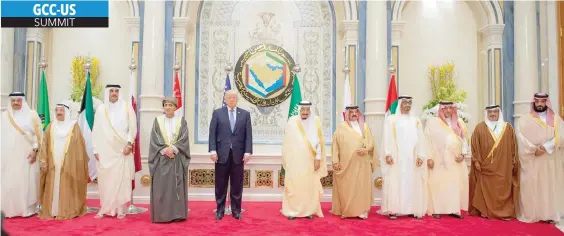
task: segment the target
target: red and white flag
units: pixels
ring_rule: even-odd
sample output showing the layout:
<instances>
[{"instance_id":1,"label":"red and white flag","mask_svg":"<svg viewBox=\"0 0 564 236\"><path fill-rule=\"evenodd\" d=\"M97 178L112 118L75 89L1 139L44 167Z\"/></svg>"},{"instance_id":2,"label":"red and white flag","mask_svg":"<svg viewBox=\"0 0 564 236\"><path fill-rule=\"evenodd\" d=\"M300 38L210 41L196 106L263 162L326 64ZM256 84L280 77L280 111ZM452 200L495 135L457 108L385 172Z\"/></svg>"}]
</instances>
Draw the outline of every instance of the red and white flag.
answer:
<instances>
[{"instance_id":1,"label":"red and white flag","mask_svg":"<svg viewBox=\"0 0 564 236\"><path fill-rule=\"evenodd\" d=\"M184 116L184 109L182 105L182 98L181 87L179 79L179 75L178 70L175 74L175 78L174 82L173 91L174 96L177 100L178 104L176 112L176 115Z\"/></svg>"}]
</instances>

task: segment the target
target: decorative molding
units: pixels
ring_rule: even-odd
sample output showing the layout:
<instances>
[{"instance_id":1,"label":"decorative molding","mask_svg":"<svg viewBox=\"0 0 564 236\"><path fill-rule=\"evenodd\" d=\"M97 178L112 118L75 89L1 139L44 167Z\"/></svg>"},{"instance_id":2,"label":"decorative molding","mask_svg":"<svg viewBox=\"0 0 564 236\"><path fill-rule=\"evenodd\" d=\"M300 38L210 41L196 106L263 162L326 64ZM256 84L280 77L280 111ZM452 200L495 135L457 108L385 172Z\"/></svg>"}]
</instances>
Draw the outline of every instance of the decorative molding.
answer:
<instances>
[{"instance_id":1,"label":"decorative molding","mask_svg":"<svg viewBox=\"0 0 564 236\"><path fill-rule=\"evenodd\" d=\"M128 28L131 40L132 41L139 41L140 35L140 18L138 17L127 17L123 19L125 21Z\"/></svg>"},{"instance_id":2,"label":"decorative molding","mask_svg":"<svg viewBox=\"0 0 564 236\"><path fill-rule=\"evenodd\" d=\"M274 179L273 181L274 174L273 176L274 171L272 170L255 170L255 188L273 188L274 186Z\"/></svg>"},{"instance_id":3,"label":"decorative molding","mask_svg":"<svg viewBox=\"0 0 564 236\"><path fill-rule=\"evenodd\" d=\"M391 30L391 40L392 46L399 46L400 44L401 38L403 34L404 27L406 23L407 22L401 21L392 21L391 24L392 29Z\"/></svg>"},{"instance_id":4,"label":"decorative molding","mask_svg":"<svg viewBox=\"0 0 564 236\"><path fill-rule=\"evenodd\" d=\"M358 28L359 28L358 24L358 20L343 20L341 26L341 30L344 34L344 40L345 46L353 45L357 45L358 43Z\"/></svg>"},{"instance_id":5,"label":"decorative molding","mask_svg":"<svg viewBox=\"0 0 564 236\"><path fill-rule=\"evenodd\" d=\"M385 112L365 112L364 115L367 116L384 116L385 114Z\"/></svg>"},{"instance_id":6,"label":"decorative molding","mask_svg":"<svg viewBox=\"0 0 564 236\"><path fill-rule=\"evenodd\" d=\"M279 188L283 188L284 186L284 176L282 176L281 170L278 170L278 186Z\"/></svg>"},{"instance_id":7,"label":"decorative molding","mask_svg":"<svg viewBox=\"0 0 564 236\"><path fill-rule=\"evenodd\" d=\"M194 188L215 188L215 169L189 169L189 187ZM250 172L249 168L244 170L243 185L244 188L250 188Z\"/></svg>"},{"instance_id":8,"label":"decorative molding","mask_svg":"<svg viewBox=\"0 0 564 236\"><path fill-rule=\"evenodd\" d=\"M151 185L151 179L150 175L144 175L142 176L140 181L143 186L147 187Z\"/></svg>"},{"instance_id":9,"label":"decorative molding","mask_svg":"<svg viewBox=\"0 0 564 236\"><path fill-rule=\"evenodd\" d=\"M187 42L186 35L188 32L189 27L191 22L189 18L185 17L179 18L174 17L172 25L173 25L173 37L175 42Z\"/></svg>"},{"instance_id":10,"label":"decorative molding","mask_svg":"<svg viewBox=\"0 0 564 236\"><path fill-rule=\"evenodd\" d=\"M386 102L386 98L366 98L364 101L365 103L372 102Z\"/></svg>"},{"instance_id":11,"label":"decorative molding","mask_svg":"<svg viewBox=\"0 0 564 236\"><path fill-rule=\"evenodd\" d=\"M323 187L324 188L332 188L333 186L333 170L328 170L328 175L325 177L321 178L321 180L320 180Z\"/></svg>"},{"instance_id":12,"label":"decorative molding","mask_svg":"<svg viewBox=\"0 0 564 236\"><path fill-rule=\"evenodd\" d=\"M505 26L504 24L491 24L486 26L479 30L481 34L484 41L484 45L486 49L491 48L502 48L503 38L503 33Z\"/></svg>"},{"instance_id":13,"label":"decorative molding","mask_svg":"<svg viewBox=\"0 0 564 236\"><path fill-rule=\"evenodd\" d=\"M521 100L522 101L513 101L513 104L517 105L520 104L527 104L531 103L530 99L529 101L525 101Z\"/></svg>"}]
</instances>

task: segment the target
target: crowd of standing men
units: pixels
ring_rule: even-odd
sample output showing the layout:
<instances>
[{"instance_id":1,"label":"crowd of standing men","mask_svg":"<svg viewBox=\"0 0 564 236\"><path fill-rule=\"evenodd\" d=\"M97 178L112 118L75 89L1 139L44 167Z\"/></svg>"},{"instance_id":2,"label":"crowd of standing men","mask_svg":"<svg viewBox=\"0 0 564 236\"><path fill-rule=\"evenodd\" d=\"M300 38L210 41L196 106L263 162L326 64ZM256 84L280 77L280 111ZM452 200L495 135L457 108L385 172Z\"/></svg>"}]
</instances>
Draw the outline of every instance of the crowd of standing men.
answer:
<instances>
[{"instance_id":1,"label":"crowd of standing men","mask_svg":"<svg viewBox=\"0 0 564 236\"><path fill-rule=\"evenodd\" d=\"M327 175L329 164L333 169L332 214L345 218L351 217L367 219L374 199L372 176L377 168L381 168L383 180L381 213L393 220L401 216L409 216L420 219L426 214L438 219L444 214L463 219L462 211L468 211L470 215L506 220L515 219L526 222L557 222L564 213L564 201L558 200L564 193L564 157L561 149L563 121L553 110L547 94L537 93L531 103L531 112L520 117L516 131L504 120L500 106L487 106L485 120L477 125L471 137L452 102L443 101L439 104L438 116L430 119L424 125L411 111L412 97L400 96L396 114L387 117L384 123L381 151L376 151L371 131L357 106L347 106L343 122L335 129L331 150L326 150L321 121L313 112L311 101L302 101L299 105L299 114L288 119L282 146L282 158L285 182L281 213L289 219L323 217L320 202L324 192L320 180ZM28 217L36 214L43 219L71 219L85 214L89 159L80 127L70 117L69 104L61 103L55 107L56 120L43 130L39 116L27 104L23 93L10 93L11 105L2 115L1 122L3 138L1 151L2 171L2 212L8 217ZM122 220L132 191L131 183L135 174L132 154L137 128L136 116L130 105L120 98L120 85L107 85L103 102L96 110L92 135L92 146L96 163L101 208L95 217L115 216ZM151 131L148 161L151 178L151 222L166 222L186 220L188 215L187 177L190 160L189 134L186 120L175 112L178 104L174 97L162 100L163 114L155 117ZM214 111L210 125L209 150L210 158L215 164L216 220L224 218L226 200L229 193L234 219L241 219L244 166L253 154L251 117L249 112L237 106L237 93L231 89L224 94L225 106ZM331 153L331 164L326 163L327 153ZM470 171L465 160L471 156Z\"/></svg>"}]
</instances>

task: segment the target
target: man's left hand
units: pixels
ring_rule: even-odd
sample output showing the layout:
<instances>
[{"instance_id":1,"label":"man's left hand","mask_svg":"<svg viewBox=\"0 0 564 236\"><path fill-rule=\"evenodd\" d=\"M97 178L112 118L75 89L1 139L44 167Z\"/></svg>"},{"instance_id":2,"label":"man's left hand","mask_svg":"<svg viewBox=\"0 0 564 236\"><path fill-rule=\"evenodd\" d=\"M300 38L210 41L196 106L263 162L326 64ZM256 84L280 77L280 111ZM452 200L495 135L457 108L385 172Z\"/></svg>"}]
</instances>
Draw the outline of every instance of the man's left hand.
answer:
<instances>
[{"instance_id":1,"label":"man's left hand","mask_svg":"<svg viewBox=\"0 0 564 236\"><path fill-rule=\"evenodd\" d=\"M456 162L460 163L464 160L465 156L463 155L461 155L456 158Z\"/></svg>"},{"instance_id":2,"label":"man's left hand","mask_svg":"<svg viewBox=\"0 0 564 236\"><path fill-rule=\"evenodd\" d=\"M315 160L314 163L314 171L317 171L320 167L320 160Z\"/></svg>"},{"instance_id":3,"label":"man's left hand","mask_svg":"<svg viewBox=\"0 0 564 236\"><path fill-rule=\"evenodd\" d=\"M416 166L419 167L423 164L423 160L421 158L417 158L416 162Z\"/></svg>"},{"instance_id":4,"label":"man's left hand","mask_svg":"<svg viewBox=\"0 0 564 236\"><path fill-rule=\"evenodd\" d=\"M36 159L36 157L37 153L33 151L29 153L28 158L29 163L31 164L35 163Z\"/></svg>"},{"instance_id":5,"label":"man's left hand","mask_svg":"<svg viewBox=\"0 0 564 236\"><path fill-rule=\"evenodd\" d=\"M250 158L249 159L249 155L244 155L243 160L244 164L247 164Z\"/></svg>"},{"instance_id":6,"label":"man's left hand","mask_svg":"<svg viewBox=\"0 0 564 236\"><path fill-rule=\"evenodd\" d=\"M365 148L361 148L357 150L357 154L360 156L363 156L367 154L367 150Z\"/></svg>"},{"instance_id":7,"label":"man's left hand","mask_svg":"<svg viewBox=\"0 0 564 236\"><path fill-rule=\"evenodd\" d=\"M129 155L132 151L132 146L126 145L126 146L123 151L123 155Z\"/></svg>"}]
</instances>

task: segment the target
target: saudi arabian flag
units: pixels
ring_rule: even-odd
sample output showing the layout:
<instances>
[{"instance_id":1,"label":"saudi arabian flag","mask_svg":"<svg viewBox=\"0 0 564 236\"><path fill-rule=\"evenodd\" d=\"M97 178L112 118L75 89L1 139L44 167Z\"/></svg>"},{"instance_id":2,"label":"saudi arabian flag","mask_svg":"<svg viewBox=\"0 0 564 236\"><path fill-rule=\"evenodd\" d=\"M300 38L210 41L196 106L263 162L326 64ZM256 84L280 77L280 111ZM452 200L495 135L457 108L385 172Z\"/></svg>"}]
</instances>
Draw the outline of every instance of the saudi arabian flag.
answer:
<instances>
[{"instance_id":1,"label":"saudi arabian flag","mask_svg":"<svg viewBox=\"0 0 564 236\"><path fill-rule=\"evenodd\" d=\"M39 91L38 94L38 105L37 109L39 117L41 118L43 131L44 130L45 130L50 123L50 111L49 106L48 89L47 87L45 71L43 70L41 74L40 85Z\"/></svg>"},{"instance_id":2,"label":"saudi arabian flag","mask_svg":"<svg viewBox=\"0 0 564 236\"><path fill-rule=\"evenodd\" d=\"M92 130L94 122L94 111L92 95L91 83L90 76L90 72L87 72L86 79L85 87L82 100L80 111L78 124L81 129L84 140L85 141L86 151L90 159L88 164L90 181L96 179L96 160L93 153L92 144Z\"/></svg>"},{"instance_id":3,"label":"saudi arabian flag","mask_svg":"<svg viewBox=\"0 0 564 236\"><path fill-rule=\"evenodd\" d=\"M302 100L301 91L299 81L297 75L295 75L293 81L293 85L292 92L290 100L288 119L299 114L299 104ZM284 168L282 167L281 171L281 175L284 176L285 172Z\"/></svg>"},{"instance_id":4,"label":"saudi arabian flag","mask_svg":"<svg viewBox=\"0 0 564 236\"><path fill-rule=\"evenodd\" d=\"M391 115L395 114L397 106L398 106L398 100L397 89L395 79L395 75L392 75L389 86L386 102L386 117L390 115Z\"/></svg>"}]
</instances>

